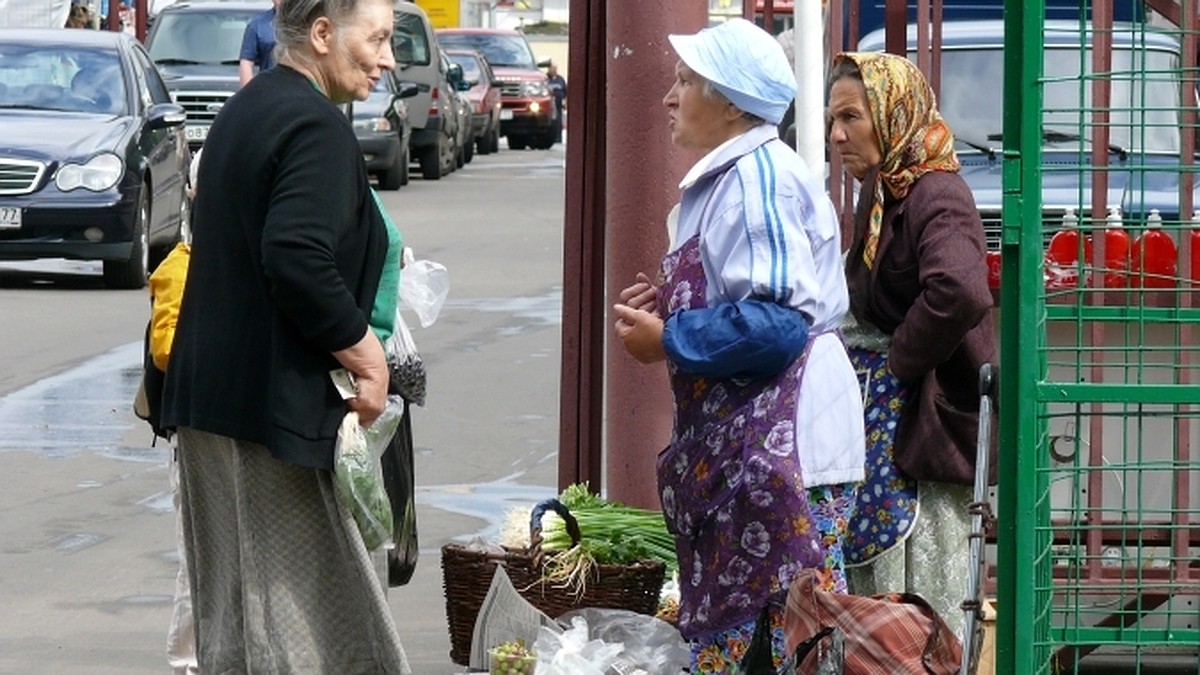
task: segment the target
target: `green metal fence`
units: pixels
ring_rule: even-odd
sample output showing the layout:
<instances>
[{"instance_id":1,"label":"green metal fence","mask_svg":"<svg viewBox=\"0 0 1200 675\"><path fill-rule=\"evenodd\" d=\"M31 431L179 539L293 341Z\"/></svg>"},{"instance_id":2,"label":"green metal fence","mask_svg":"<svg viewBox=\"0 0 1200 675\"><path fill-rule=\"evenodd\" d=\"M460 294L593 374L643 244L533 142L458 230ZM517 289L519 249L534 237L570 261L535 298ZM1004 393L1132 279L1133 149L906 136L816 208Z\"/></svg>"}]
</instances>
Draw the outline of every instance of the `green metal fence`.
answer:
<instances>
[{"instance_id":1,"label":"green metal fence","mask_svg":"<svg viewBox=\"0 0 1200 675\"><path fill-rule=\"evenodd\" d=\"M1006 0L1000 306L1001 321L999 530L997 547L998 673L1073 673L1105 658L1125 664L1125 673L1200 672L1200 313L1200 200L1196 191L1198 0L1082 0L1060 25L1047 19L1047 0ZM1050 15L1064 16L1062 2L1054 2Z\"/></svg>"}]
</instances>

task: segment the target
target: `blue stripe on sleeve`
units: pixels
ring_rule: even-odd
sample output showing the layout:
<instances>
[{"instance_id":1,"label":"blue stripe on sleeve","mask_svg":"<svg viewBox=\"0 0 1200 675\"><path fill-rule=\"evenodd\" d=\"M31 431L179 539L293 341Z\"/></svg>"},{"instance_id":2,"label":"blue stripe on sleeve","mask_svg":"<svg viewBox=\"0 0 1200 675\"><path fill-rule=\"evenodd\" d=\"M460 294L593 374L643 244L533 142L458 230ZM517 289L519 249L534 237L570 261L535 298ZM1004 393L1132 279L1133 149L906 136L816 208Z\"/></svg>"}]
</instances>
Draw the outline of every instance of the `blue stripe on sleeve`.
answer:
<instances>
[{"instance_id":1,"label":"blue stripe on sleeve","mask_svg":"<svg viewBox=\"0 0 1200 675\"><path fill-rule=\"evenodd\" d=\"M785 301L790 295L788 272L789 267L787 239L784 231L783 222L778 211L778 201L776 197L776 174L774 164L769 152L763 146L761 150L766 160L770 175L770 199L766 202L764 211L771 213L768 223L774 223L779 241L779 249L781 257L781 263L779 285L776 301Z\"/></svg>"},{"instance_id":2,"label":"blue stripe on sleeve","mask_svg":"<svg viewBox=\"0 0 1200 675\"><path fill-rule=\"evenodd\" d=\"M775 206L775 166L765 148L759 146L754 153L761 179L758 183L758 192L762 202L762 214L767 228L767 240L770 245L770 277L769 284L773 292L773 300L783 300L787 293L787 244L779 217L779 211Z\"/></svg>"}]
</instances>

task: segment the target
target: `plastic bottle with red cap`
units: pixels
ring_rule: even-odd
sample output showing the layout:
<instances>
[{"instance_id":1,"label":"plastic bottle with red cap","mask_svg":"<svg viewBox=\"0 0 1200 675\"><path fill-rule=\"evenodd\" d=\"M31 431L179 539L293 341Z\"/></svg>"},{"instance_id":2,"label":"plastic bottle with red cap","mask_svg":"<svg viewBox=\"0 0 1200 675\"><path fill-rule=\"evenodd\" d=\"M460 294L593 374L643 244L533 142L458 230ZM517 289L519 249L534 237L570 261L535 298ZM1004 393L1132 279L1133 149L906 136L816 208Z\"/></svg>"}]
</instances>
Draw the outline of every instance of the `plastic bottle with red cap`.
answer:
<instances>
[{"instance_id":1,"label":"plastic bottle with red cap","mask_svg":"<svg viewBox=\"0 0 1200 675\"><path fill-rule=\"evenodd\" d=\"M1074 288L1078 285L1078 266L1080 251L1080 236L1077 216L1074 207L1067 207L1063 214L1060 230L1051 237L1046 254L1044 277L1047 290L1062 290ZM1090 250L1087 255L1090 259Z\"/></svg>"},{"instance_id":2,"label":"plastic bottle with red cap","mask_svg":"<svg viewBox=\"0 0 1200 675\"><path fill-rule=\"evenodd\" d=\"M1147 218L1145 231L1133 242L1131 261L1133 273L1132 282L1135 287L1158 289L1174 287L1177 268L1177 250L1172 237L1162 229L1162 218L1158 209L1152 209Z\"/></svg>"},{"instance_id":3,"label":"plastic bottle with red cap","mask_svg":"<svg viewBox=\"0 0 1200 675\"><path fill-rule=\"evenodd\" d=\"M999 289L1000 285L1002 262L1001 253L998 251L988 250L985 254L985 260L987 267L987 278L989 289L995 290Z\"/></svg>"},{"instance_id":4,"label":"plastic bottle with red cap","mask_svg":"<svg viewBox=\"0 0 1200 675\"><path fill-rule=\"evenodd\" d=\"M1102 283L1105 288L1126 288L1129 284L1130 239L1124 227L1120 207L1111 206L1105 220L1104 241L1104 259L1102 271ZM1091 251L1085 251L1085 257L1091 259ZM1090 286L1097 286L1094 275Z\"/></svg>"}]
</instances>

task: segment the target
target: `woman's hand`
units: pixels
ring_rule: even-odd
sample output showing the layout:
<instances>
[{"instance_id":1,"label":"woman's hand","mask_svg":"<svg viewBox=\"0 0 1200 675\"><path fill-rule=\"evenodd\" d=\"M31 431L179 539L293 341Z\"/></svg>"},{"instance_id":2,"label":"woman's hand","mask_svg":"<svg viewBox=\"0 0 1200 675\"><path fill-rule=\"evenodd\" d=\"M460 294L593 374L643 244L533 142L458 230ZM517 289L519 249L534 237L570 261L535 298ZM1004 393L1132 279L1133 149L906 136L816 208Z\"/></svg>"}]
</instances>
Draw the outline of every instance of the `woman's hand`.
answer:
<instances>
[{"instance_id":1,"label":"woman's hand","mask_svg":"<svg viewBox=\"0 0 1200 675\"><path fill-rule=\"evenodd\" d=\"M362 338L353 346L333 353L334 357L349 371L354 375L358 395L347 400L347 405L350 410L358 413L360 425L365 428L370 426L382 413L386 407L389 376L385 355L381 343L369 328Z\"/></svg>"},{"instance_id":2,"label":"woman's hand","mask_svg":"<svg viewBox=\"0 0 1200 675\"><path fill-rule=\"evenodd\" d=\"M620 296L621 303L633 309L647 312L657 315L657 298L658 288L652 284L649 278L646 274L639 272L635 278L635 283L621 291Z\"/></svg>"},{"instance_id":3,"label":"woman's hand","mask_svg":"<svg viewBox=\"0 0 1200 675\"><path fill-rule=\"evenodd\" d=\"M628 353L640 362L648 364L664 360L666 356L662 343L663 329L663 321L657 314L625 304L617 304L612 308L617 318L615 324L616 332Z\"/></svg>"}]
</instances>

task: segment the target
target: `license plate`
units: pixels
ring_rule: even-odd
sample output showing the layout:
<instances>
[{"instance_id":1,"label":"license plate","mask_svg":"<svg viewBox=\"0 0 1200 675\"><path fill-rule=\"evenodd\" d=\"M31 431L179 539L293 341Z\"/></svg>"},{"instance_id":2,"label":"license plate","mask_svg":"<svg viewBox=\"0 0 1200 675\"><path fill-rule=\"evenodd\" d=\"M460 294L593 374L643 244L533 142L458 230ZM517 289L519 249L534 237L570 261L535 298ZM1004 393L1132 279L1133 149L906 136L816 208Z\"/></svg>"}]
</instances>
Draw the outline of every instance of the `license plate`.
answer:
<instances>
[{"instance_id":1,"label":"license plate","mask_svg":"<svg viewBox=\"0 0 1200 675\"><path fill-rule=\"evenodd\" d=\"M513 111L510 109L502 109L500 112L500 120L513 120Z\"/></svg>"},{"instance_id":2,"label":"license plate","mask_svg":"<svg viewBox=\"0 0 1200 675\"><path fill-rule=\"evenodd\" d=\"M187 140L192 141L204 141L206 138L210 127L206 125L204 126L186 126L185 133Z\"/></svg>"},{"instance_id":3,"label":"license plate","mask_svg":"<svg viewBox=\"0 0 1200 675\"><path fill-rule=\"evenodd\" d=\"M0 229L19 229L22 224L22 209L18 207L0 207Z\"/></svg>"}]
</instances>

